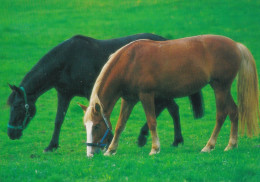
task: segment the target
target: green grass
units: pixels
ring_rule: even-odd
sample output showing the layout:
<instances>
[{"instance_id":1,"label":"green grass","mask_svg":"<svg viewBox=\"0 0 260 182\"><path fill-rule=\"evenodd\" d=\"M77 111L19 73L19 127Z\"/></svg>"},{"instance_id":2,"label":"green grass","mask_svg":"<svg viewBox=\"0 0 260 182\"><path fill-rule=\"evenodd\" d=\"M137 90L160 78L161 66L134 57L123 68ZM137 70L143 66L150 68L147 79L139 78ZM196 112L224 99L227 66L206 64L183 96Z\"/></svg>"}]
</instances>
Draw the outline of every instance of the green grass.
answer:
<instances>
[{"instance_id":1,"label":"green grass","mask_svg":"<svg viewBox=\"0 0 260 182\"><path fill-rule=\"evenodd\" d=\"M0 181L260 181L260 143L259 136L251 139L239 136L238 148L228 152L223 151L228 142L230 129L230 120L226 121L219 135L215 150L210 153L199 153L209 138L215 123L215 103L212 89L208 86L203 89L205 104L205 117L198 120L193 120L188 98L177 99L180 109L182 129L185 142L183 146L176 148L170 146L173 140L173 129L172 120L165 110L158 119L158 129L161 145L161 153L155 156L148 156L151 146L151 137L144 148L138 148L136 142L139 131L145 120L143 109L140 104L136 106L121 137L117 154L111 157L106 157L100 154L91 159L86 158L85 136L86 136L82 121L83 113L76 104L77 102L88 103L85 98L74 98L71 104L61 131L60 148L52 153L42 153L43 149L49 144L53 130L57 104L56 93L53 89L41 96L37 102L37 113L20 140L14 141L10 140L7 135L7 123L9 119L9 107L5 104L10 92L7 83L19 85L23 77L37 62L45 53L62 41L76 34L81 34L100 39L114 38L142 32L152 32L170 38L177 38L201 34L218 34L227 36L246 45L250 49L256 60L259 76L260 70L260 1L248 0L217 0L183 1L179 0L135 1L103 1L99 0L83 1L64 0L60 1L40 1L24 0L10 1L0 0L0 108ZM111 118L113 126L115 126L119 111L119 102L113 112ZM236 98L236 84L232 85L232 95Z\"/></svg>"}]
</instances>

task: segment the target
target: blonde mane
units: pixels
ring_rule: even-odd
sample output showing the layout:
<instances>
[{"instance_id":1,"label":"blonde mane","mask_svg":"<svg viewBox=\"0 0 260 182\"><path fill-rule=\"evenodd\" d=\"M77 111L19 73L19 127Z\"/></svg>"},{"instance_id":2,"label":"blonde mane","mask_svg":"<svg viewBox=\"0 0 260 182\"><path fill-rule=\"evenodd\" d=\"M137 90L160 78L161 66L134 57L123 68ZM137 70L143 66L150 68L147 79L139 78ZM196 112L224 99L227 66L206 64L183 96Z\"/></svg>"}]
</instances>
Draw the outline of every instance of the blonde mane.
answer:
<instances>
[{"instance_id":1,"label":"blonde mane","mask_svg":"<svg viewBox=\"0 0 260 182\"><path fill-rule=\"evenodd\" d=\"M136 40L136 41L131 42L128 44L127 44L119 49L114 53L110 55L108 60L106 64L103 67L98 77L97 78L93 88L92 91L90 99L90 106L94 106L97 102L101 107L101 111L103 111L103 105L100 100L98 96L98 93L100 89L101 85L102 84L104 80L110 72L115 64L117 63L121 50L122 50L134 42L139 41L140 40ZM146 39L139 39L142 40L148 40Z\"/></svg>"},{"instance_id":2,"label":"blonde mane","mask_svg":"<svg viewBox=\"0 0 260 182\"><path fill-rule=\"evenodd\" d=\"M90 106L94 106L97 102L101 107L101 111L103 111L103 105L100 100L98 96L98 91L100 90L100 86L101 86L103 79L104 81L105 76L109 70L109 66L116 54L117 52L113 53L115 54L111 54L109 58L107 63L105 64L96 80L93 88L92 91L90 99Z\"/></svg>"}]
</instances>

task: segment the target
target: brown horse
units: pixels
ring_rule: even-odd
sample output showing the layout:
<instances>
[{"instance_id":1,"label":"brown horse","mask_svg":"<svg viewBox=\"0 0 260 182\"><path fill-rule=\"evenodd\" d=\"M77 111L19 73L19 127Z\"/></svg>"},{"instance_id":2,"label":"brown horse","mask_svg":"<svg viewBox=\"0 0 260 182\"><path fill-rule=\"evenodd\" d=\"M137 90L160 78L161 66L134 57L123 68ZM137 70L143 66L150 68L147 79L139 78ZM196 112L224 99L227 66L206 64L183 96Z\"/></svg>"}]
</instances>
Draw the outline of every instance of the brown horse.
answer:
<instances>
[{"instance_id":1,"label":"brown horse","mask_svg":"<svg viewBox=\"0 0 260 182\"><path fill-rule=\"evenodd\" d=\"M215 94L217 115L216 113L216 124L212 134L207 144L202 150L202 152L208 152L214 148L221 127L228 115L231 121L231 130L229 142L224 151L237 147L238 127L238 120L240 121L241 130L243 134L246 122L249 137L253 134L258 135L258 131L259 127L258 122L259 113L258 98L258 79L256 67L254 59L251 53L245 46L226 37L214 35L203 35L192 37L167 41L157 41L145 40L135 41L121 48L113 54L103 68L95 83L90 100L90 106L86 110L84 121L87 131L87 137L91 140L88 156L92 156L96 151L97 145L107 141L104 135L111 128L110 115L117 100L121 97L121 109L119 118L115 129L115 133L112 141L105 155L110 155L115 153L118 145L120 135L124 129L128 118L135 104L140 100L144 109L146 115L147 121L152 137L152 147L150 155L160 152L160 145L156 129L157 123L156 123L154 99L155 97L159 98L170 99L187 96L197 92L209 83L213 89ZM231 95L231 84L238 73L238 108Z\"/></svg>"}]
</instances>

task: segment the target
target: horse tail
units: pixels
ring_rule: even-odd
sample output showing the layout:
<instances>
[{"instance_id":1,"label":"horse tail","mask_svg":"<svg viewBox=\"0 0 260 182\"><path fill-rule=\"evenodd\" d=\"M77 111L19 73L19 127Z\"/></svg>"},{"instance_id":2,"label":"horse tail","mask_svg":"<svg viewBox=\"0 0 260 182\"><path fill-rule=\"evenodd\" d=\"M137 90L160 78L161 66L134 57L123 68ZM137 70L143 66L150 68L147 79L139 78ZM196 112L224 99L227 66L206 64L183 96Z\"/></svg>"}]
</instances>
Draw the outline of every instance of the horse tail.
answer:
<instances>
[{"instance_id":1,"label":"horse tail","mask_svg":"<svg viewBox=\"0 0 260 182\"><path fill-rule=\"evenodd\" d=\"M203 96L201 91L198 92L194 94L189 96L189 100L190 100L193 112L193 115L195 119L202 118L204 115L204 107Z\"/></svg>"},{"instance_id":2,"label":"horse tail","mask_svg":"<svg viewBox=\"0 0 260 182\"><path fill-rule=\"evenodd\" d=\"M245 124L246 125L247 129L247 134L250 138L253 134L254 135L258 136L259 125L258 124L258 118L260 118L259 110L258 87L258 78L255 61L252 54L251 53L243 44L238 43L237 45L241 53L242 59L242 60L240 68L238 75L237 91L238 97L238 107L239 115L238 113L240 124L240 130L243 136L245 128Z\"/></svg>"}]
</instances>

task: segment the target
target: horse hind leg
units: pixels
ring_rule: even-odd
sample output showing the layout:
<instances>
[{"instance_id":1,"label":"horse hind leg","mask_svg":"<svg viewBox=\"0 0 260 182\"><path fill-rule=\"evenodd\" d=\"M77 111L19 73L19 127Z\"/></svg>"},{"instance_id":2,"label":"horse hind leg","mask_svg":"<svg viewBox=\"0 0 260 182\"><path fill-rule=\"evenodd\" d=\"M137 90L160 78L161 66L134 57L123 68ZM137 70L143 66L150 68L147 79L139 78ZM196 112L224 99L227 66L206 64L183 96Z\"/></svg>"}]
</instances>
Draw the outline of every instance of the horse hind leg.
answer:
<instances>
[{"instance_id":1,"label":"horse hind leg","mask_svg":"<svg viewBox=\"0 0 260 182\"><path fill-rule=\"evenodd\" d=\"M216 122L215 127L211 136L205 147L200 151L203 152L209 152L213 149L214 149L216 143L217 137L224 122L227 116L228 112L227 102L228 94L229 91L225 91L221 89L214 89L215 93L216 101L216 108L217 112L216 117Z\"/></svg>"},{"instance_id":2,"label":"horse hind leg","mask_svg":"<svg viewBox=\"0 0 260 182\"><path fill-rule=\"evenodd\" d=\"M226 148L225 147L225 151L227 151L229 150L237 147L238 130L238 110L237 106L234 101L230 93L229 98L229 110L228 114L231 121L231 129L229 142Z\"/></svg>"}]
</instances>

